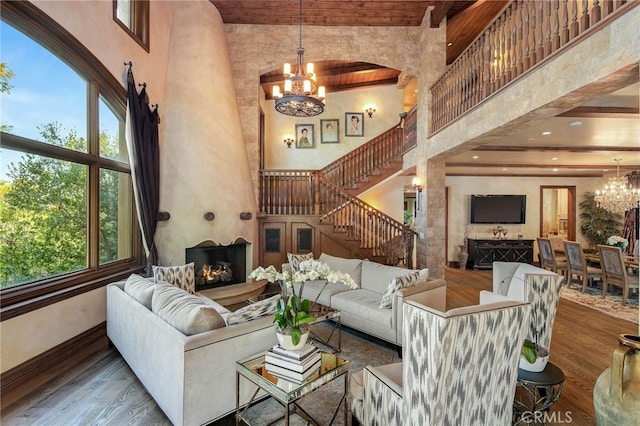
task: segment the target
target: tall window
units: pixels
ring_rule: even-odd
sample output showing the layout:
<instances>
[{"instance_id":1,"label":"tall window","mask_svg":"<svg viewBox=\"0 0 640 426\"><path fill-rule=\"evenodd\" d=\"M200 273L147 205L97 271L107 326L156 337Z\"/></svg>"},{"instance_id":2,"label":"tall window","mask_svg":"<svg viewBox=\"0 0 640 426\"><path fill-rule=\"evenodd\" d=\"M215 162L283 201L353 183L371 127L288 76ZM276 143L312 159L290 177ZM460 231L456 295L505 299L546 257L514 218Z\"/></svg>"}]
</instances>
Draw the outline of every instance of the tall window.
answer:
<instances>
[{"instance_id":1,"label":"tall window","mask_svg":"<svg viewBox=\"0 0 640 426\"><path fill-rule=\"evenodd\" d=\"M35 20L48 18L21 2L3 2L0 30L0 101L2 105L0 124L2 143L0 150L0 285L4 305L8 291L24 287L41 296L49 288L56 291L83 281L94 280L125 267L140 265L139 235L134 218L130 172L124 138L125 92L123 86L105 72L94 71L102 67L89 52L75 56L63 53L78 49L57 49L58 45L78 44L77 40L48 36L43 29L55 24ZM29 297L28 291L20 290L22 300Z\"/></svg>"},{"instance_id":2,"label":"tall window","mask_svg":"<svg viewBox=\"0 0 640 426\"><path fill-rule=\"evenodd\" d=\"M144 48L149 52L149 0L113 0L114 20L120 25Z\"/></svg>"}]
</instances>

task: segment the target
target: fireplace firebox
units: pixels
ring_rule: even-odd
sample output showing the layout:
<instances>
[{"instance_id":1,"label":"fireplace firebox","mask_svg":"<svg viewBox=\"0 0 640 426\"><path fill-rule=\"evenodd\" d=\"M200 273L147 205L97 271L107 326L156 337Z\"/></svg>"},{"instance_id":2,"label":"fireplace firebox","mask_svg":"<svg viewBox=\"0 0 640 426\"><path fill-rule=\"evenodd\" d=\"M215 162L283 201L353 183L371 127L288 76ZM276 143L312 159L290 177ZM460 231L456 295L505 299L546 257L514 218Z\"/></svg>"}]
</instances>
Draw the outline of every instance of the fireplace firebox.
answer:
<instances>
[{"instance_id":1,"label":"fireplace firebox","mask_svg":"<svg viewBox=\"0 0 640 426\"><path fill-rule=\"evenodd\" d=\"M247 242L243 240L238 240L232 244L228 245L221 245L209 240L201 243L193 247L186 248L186 263L194 262L196 277L196 289L198 290L219 287L246 282L247 254Z\"/></svg>"}]
</instances>

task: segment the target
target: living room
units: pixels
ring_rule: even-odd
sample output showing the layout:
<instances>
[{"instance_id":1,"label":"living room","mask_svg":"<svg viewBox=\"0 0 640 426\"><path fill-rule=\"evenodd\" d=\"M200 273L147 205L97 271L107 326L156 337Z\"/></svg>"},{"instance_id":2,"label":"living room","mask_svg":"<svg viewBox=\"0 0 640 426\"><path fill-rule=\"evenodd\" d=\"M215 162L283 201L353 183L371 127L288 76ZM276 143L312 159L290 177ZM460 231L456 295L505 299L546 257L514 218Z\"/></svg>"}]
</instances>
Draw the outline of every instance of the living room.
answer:
<instances>
[{"instance_id":1,"label":"living room","mask_svg":"<svg viewBox=\"0 0 640 426\"><path fill-rule=\"evenodd\" d=\"M240 26L224 26L210 1L184 7L170 2L151 2L150 50L146 51L112 22L111 2L85 2L77 3L36 1L32 3L68 31L100 61L114 80L122 86L126 69L122 61L132 61L138 83L145 82L152 102L160 105L162 143L161 210L170 213L171 219L160 223L156 236L161 263L168 265L182 263L185 249L207 239L226 243L241 237L253 243L253 257L257 259L259 235L256 221L238 219L241 212L258 213L256 179L260 163L258 138L260 94L257 88L259 75L292 58L296 28L259 28L243 39ZM456 258L458 244L462 242L468 209L465 201L471 193L524 193L528 195L527 226L509 229L512 235L538 236L536 200L540 185L568 184L566 178L525 177L505 179L444 176L442 172L432 180L430 163L439 155L500 128L510 120L504 113L525 115L521 108L504 108L511 100L530 97L531 87L550 87L545 93L552 101L638 61L637 44L629 43L630 47L600 51L600 56L566 79L572 87L558 88L558 94L538 76L523 83L430 138L421 132L417 148L404 156L404 169L410 170L414 167L425 183L426 214L418 219L418 232L428 236L418 242L418 266L428 266L436 276L444 276L444 264ZM58 295L54 302L21 311L2 303L2 373L39 357L71 339L103 325L105 318L104 282L88 291L72 290L72 298ZM423 30L416 28L374 30L369 34L359 34L352 28L329 36L321 29L305 31L305 44L309 46L309 58L336 58L376 62L381 51L395 52L388 64L394 68L419 72L427 57L445 49L437 46L423 54L417 46L402 46L409 51L398 52L398 45L408 39L418 40ZM398 122L398 114L404 110L399 95L388 97L383 94L396 89L355 90L360 98L327 118L338 118L344 127L344 112L361 111L363 98L378 97L379 111L365 124L366 140L374 122L385 129ZM287 149L274 125L268 139L276 156L296 155L296 169L300 159L320 151ZM401 208L402 189L411 179L405 176L393 185L395 211L380 204L381 209L395 216ZM600 178L574 178L571 183L582 193L600 186ZM418 93L427 94L428 80L433 81L443 72L444 63L422 73L431 76L420 84ZM422 123L427 121L428 95L420 96L418 106ZM617 47L635 36L615 27ZM444 30L424 28L424 33L440 41L444 40ZM202 221L202 215L210 210L216 212L214 221ZM471 229L472 234L488 236L488 229ZM549 71L561 76L565 63ZM273 40L256 41L267 31ZM637 22L637 7L627 19ZM441 213L448 200L449 218ZM449 187L450 198L446 201L444 187ZM550 100L536 99L537 104L547 104ZM345 43L347 33L357 34ZM118 271L122 278L132 271ZM271 111L273 107L264 105L263 110ZM237 72L248 63L247 71ZM77 280L74 285L79 286L85 281ZM581 50L579 58L588 56Z\"/></svg>"}]
</instances>

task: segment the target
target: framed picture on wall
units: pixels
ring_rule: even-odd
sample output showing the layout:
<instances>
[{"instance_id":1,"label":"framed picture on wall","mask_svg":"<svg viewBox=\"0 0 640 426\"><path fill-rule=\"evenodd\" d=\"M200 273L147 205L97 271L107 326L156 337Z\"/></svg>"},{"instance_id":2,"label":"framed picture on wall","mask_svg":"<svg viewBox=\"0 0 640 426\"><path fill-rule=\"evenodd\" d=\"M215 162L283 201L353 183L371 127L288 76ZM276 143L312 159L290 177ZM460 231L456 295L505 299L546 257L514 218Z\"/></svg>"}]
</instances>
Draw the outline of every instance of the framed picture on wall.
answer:
<instances>
[{"instance_id":1,"label":"framed picture on wall","mask_svg":"<svg viewBox=\"0 0 640 426\"><path fill-rule=\"evenodd\" d=\"M313 130L314 126L313 124L298 124L295 126L296 132L296 148L315 148L314 139L314 134Z\"/></svg>"},{"instance_id":2,"label":"framed picture on wall","mask_svg":"<svg viewBox=\"0 0 640 426\"><path fill-rule=\"evenodd\" d=\"M351 136L349 137L358 136L364 136L364 113L348 112L345 115L345 136Z\"/></svg>"},{"instance_id":3,"label":"framed picture on wall","mask_svg":"<svg viewBox=\"0 0 640 426\"><path fill-rule=\"evenodd\" d=\"M320 119L321 133L321 143L339 143L339 119Z\"/></svg>"}]
</instances>

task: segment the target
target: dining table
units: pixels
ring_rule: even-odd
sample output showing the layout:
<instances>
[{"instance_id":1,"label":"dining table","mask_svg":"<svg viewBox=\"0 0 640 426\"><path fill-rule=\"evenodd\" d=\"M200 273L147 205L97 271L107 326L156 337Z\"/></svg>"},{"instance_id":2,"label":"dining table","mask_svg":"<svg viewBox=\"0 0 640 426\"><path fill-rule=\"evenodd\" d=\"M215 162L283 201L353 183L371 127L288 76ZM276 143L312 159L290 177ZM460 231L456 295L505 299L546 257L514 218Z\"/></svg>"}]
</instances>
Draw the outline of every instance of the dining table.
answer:
<instances>
[{"instance_id":1,"label":"dining table","mask_svg":"<svg viewBox=\"0 0 640 426\"><path fill-rule=\"evenodd\" d=\"M623 260L626 267L630 268L634 268L639 269L639 263L640 257L638 256L627 255L623 255ZM598 253L585 253L584 256L586 261L591 264L595 266L599 266L601 262L600 257Z\"/></svg>"}]
</instances>

